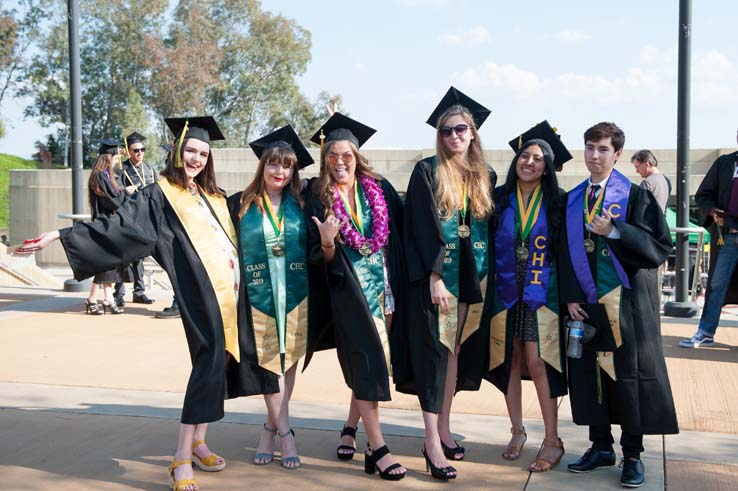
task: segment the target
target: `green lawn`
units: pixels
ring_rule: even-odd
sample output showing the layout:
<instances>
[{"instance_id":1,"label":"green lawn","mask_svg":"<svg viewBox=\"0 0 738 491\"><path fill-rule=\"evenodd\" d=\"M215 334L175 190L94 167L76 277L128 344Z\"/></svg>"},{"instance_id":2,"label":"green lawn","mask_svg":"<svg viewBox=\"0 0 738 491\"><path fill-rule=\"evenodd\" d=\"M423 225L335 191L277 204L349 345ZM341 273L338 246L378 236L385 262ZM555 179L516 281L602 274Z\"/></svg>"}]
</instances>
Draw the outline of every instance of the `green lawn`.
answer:
<instances>
[{"instance_id":1,"label":"green lawn","mask_svg":"<svg viewBox=\"0 0 738 491\"><path fill-rule=\"evenodd\" d=\"M8 224L9 188L9 171L13 169L34 169L38 167L37 162L10 155L4 154L0 154L0 228L7 228Z\"/></svg>"}]
</instances>

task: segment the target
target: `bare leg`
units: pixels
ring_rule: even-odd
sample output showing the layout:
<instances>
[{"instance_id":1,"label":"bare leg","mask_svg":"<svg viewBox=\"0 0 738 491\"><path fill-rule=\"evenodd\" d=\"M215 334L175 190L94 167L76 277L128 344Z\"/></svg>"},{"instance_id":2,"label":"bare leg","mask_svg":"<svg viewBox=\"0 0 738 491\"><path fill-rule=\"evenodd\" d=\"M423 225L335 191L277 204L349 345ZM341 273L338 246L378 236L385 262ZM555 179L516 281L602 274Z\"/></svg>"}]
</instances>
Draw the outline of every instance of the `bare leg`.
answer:
<instances>
[{"instance_id":1,"label":"bare leg","mask_svg":"<svg viewBox=\"0 0 738 491\"><path fill-rule=\"evenodd\" d=\"M519 339L513 340L513 346L510 377L509 378L507 392L505 399L513 433L510 441L502 455L507 460L516 460L519 456L526 439L522 418L522 398L521 375L522 352L523 346Z\"/></svg>"},{"instance_id":2,"label":"bare leg","mask_svg":"<svg viewBox=\"0 0 738 491\"><path fill-rule=\"evenodd\" d=\"M439 420L439 415L431 412L423 411L423 417L425 429L425 441L424 445L426 453L434 466L441 468L449 467L449 463L444 454L440 442L440 437L438 432ZM457 475L455 472L450 472L449 477Z\"/></svg>"},{"instance_id":3,"label":"bare leg","mask_svg":"<svg viewBox=\"0 0 738 491\"><path fill-rule=\"evenodd\" d=\"M455 352L448 355L446 376L444 392L444 400L441 413L438 418L438 431L441 441L448 447L452 448L457 446L450 429L450 415L457 382L459 343L462 332L458 328L457 342ZM463 326L465 322L468 304L458 303L458 326ZM455 459L463 459L464 453L455 453Z\"/></svg>"},{"instance_id":4,"label":"bare leg","mask_svg":"<svg viewBox=\"0 0 738 491\"><path fill-rule=\"evenodd\" d=\"M91 285L89 293L88 298L89 303L94 303L97 301L96 294L97 296L98 284L94 282Z\"/></svg>"},{"instance_id":5,"label":"bare leg","mask_svg":"<svg viewBox=\"0 0 738 491\"><path fill-rule=\"evenodd\" d=\"M114 300L112 283L103 283L104 300L105 299L111 305L115 305L115 300Z\"/></svg>"},{"instance_id":6,"label":"bare leg","mask_svg":"<svg viewBox=\"0 0 738 491\"><path fill-rule=\"evenodd\" d=\"M280 377L280 393L267 395L265 397L270 415L270 420L275 422L280 438L281 458L285 467L294 468L301 466L298 460L284 461L291 457L297 457L298 453L294 437L291 433L291 428L289 420L289 404L296 380L297 365L296 363L286 371L284 377Z\"/></svg>"},{"instance_id":7,"label":"bare leg","mask_svg":"<svg viewBox=\"0 0 738 491\"><path fill-rule=\"evenodd\" d=\"M372 450L380 448L386 444L383 437L379 420L379 414L378 403L375 401L365 401L356 399L357 405L366 432L370 447ZM377 466L380 470L384 470L397 462L392 454L388 454L377 461ZM390 471L390 474L396 475L405 473L406 469L402 466ZM368 451L366 452L370 455L373 453Z\"/></svg>"},{"instance_id":8,"label":"bare leg","mask_svg":"<svg viewBox=\"0 0 738 491\"><path fill-rule=\"evenodd\" d=\"M192 445L196 427L196 425L180 424L180 430L177 449L174 459L176 461L191 459L192 455ZM184 465L177 467L174 471L174 480L192 479L194 475L193 470L191 465ZM185 488L185 491L194 491L200 488L191 485Z\"/></svg>"},{"instance_id":9,"label":"bare leg","mask_svg":"<svg viewBox=\"0 0 738 491\"><path fill-rule=\"evenodd\" d=\"M344 427L357 428L360 418L359 409L354 395L352 391L350 402L349 411ZM354 438L348 435L346 435L340 438L339 445L343 445L356 447L356 443ZM353 452L345 448L337 451L341 454L347 455Z\"/></svg>"},{"instance_id":10,"label":"bare leg","mask_svg":"<svg viewBox=\"0 0 738 491\"><path fill-rule=\"evenodd\" d=\"M550 388L545 366L545 362L538 357L538 344L535 342L526 342L525 345L527 366L535 386L544 422L545 432L544 444L539 454L539 458L552 462L556 460L563 452L562 448L558 448L552 445L559 440L558 431L557 399L550 396ZM537 470L541 469L536 463L532 463L531 468Z\"/></svg>"},{"instance_id":11,"label":"bare leg","mask_svg":"<svg viewBox=\"0 0 738 491\"><path fill-rule=\"evenodd\" d=\"M205 441L208 424L206 423L195 425L195 429L193 438L193 442L202 440ZM194 453L201 459L205 458L213 453L208 447L206 443L203 443L194 448ZM219 465L224 463L226 461L222 458L218 458L216 463Z\"/></svg>"}]
</instances>

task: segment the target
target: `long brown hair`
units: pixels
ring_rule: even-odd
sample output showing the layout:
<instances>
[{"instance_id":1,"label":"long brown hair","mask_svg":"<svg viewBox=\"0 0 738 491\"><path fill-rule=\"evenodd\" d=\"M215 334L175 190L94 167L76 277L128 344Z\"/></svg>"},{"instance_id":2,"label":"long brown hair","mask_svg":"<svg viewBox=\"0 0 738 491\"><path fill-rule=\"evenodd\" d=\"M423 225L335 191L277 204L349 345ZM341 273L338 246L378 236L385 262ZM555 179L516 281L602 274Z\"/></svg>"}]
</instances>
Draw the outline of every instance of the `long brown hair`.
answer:
<instances>
[{"instance_id":1,"label":"long brown hair","mask_svg":"<svg viewBox=\"0 0 738 491\"><path fill-rule=\"evenodd\" d=\"M436 148L437 168L437 184L435 195L438 210L442 217L446 219L450 218L454 211L462 209L463 199L458 190L458 184L462 182L466 183L469 196L469 208L475 219L480 220L486 219L494 210L494 206L489 175L490 170L485 162L480 138L472 115L466 108L460 105L453 105L442 113L437 122ZM440 129L448 119L456 115L461 116L469 128L473 137L468 148L465 156L458 156L451 153L447 148L440 133Z\"/></svg>"},{"instance_id":2,"label":"long brown hair","mask_svg":"<svg viewBox=\"0 0 738 491\"><path fill-rule=\"evenodd\" d=\"M296 154L292 148L284 147L273 147L265 150L262 155L259 161L254 178L250 184L246 187L241 196L240 203L239 218L243 217L249 208L253 203L263 214L264 208L261 198L265 190L264 177L265 166L269 163L276 163L283 166L288 165L292 170L292 174L290 184L283 191L288 189L302 209L303 203L300 194L300 189L301 185L300 180Z\"/></svg>"},{"instance_id":3,"label":"long brown hair","mask_svg":"<svg viewBox=\"0 0 738 491\"><path fill-rule=\"evenodd\" d=\"M92 208L96 196L104 196L105 192L101 187L98 175L106 171L109 173L109 180L113 189L117 192L118 188L114 171L114 155L108 154L100 154L97 158L93 165L88 182L88 199Z\"/></svg>"},{"instance_id":4,"label":"long brown hair","mask_svg":"<svg viewBox=\"0 0 738 491\"><path fill-rule=\"evenodd\" d=\"M225 192L218 188L216 181L212 148L210 148L205 168L194 178L195 182L208 194L225 196ZM168 179L171 183L187 189L187 178L184 167L176 167L177 156L175 147L169 154L166 167L159 174ZM189 139L186 139L179 149L180 160L183 161L183 151Z\"/></svg>"},{"instance_id":5,"label":"long brown hair","mask_svg":"<svg viewBox=\"0 0 738 491\"><path fill-rule=\"evenodd\" d=\"M332 147L339 140L335 140L325 144L320 159L321 164L319 178L319 194L321 202L325 208L325 214L324 218L333 214L333 206L335 199L334 193L335 185L333 182L328 164L325 160ZM355 175L356 178L363 176L371 177L372 179L379 180L380 176L374 171L366 157L359 153L358 149L353 142L347 140L356 162Z\"/></svg>"}]
</instances>

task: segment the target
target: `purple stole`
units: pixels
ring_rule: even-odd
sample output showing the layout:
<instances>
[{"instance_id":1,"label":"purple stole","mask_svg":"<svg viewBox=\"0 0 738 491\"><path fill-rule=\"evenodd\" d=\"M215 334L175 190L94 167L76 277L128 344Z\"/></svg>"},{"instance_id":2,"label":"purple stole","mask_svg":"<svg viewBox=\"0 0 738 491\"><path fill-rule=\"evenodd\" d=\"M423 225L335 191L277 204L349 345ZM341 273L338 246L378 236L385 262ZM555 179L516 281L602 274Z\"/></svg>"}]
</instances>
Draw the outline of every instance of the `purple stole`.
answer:
<instances>
[{"instance_id":1,"label":"purple stole","mask_svg":"<svg viewBox=\"0 0 738 491\"><path fill-rule=\"evenodd\" d=\"M567 239L572 265L580 285L585 295L587 303L597 303L600 296L591 271L584 245L584 214L585 192L588 181L584 181L568 194L566 213L566 221ZM603 210L607 210L614 222L626 220L628 200L631 182L614 168L604 189ZM614 268L621 283L625 288L630 289L629 280L620 262L607 244L608 251Z\"/></svg>"},{"instance_id":2,"label":"purple stole","mask_svg":"<svg viewBox=\"0 0 738 491\"><path fill-rule=\"evenodd\" d=\"M509 197L510 205L503 211L494 242L495 252L496 278L498 298L506 309L510 309L518 300L518 291L516 277L516 259L515 255L516 233L515 215L517 208L517 200L516 193L511 193ZM545 203L541 202L540 212L528 238L531 248L528 260L526 276L523 291L523 302L534 312L546 304L550 270L547 243L549 239L547 224Z\"/></svg>"}]
</instances>

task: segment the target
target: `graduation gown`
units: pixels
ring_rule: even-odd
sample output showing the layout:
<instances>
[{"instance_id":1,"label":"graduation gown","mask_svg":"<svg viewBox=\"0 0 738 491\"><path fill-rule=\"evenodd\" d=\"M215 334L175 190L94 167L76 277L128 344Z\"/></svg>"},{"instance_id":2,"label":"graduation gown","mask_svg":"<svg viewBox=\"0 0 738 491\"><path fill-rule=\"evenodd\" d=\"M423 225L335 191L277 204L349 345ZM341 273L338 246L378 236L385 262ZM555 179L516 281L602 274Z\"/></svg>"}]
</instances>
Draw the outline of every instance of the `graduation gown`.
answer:
<instances>
[{"instance_id":1,"label":"graduation gown","mask_svg":"<svg viewBox=\"0 0 738 491\"><path fill-rule=\"evenodd\" d=\"M260 393L275 393L280 390L274 381L248 363L238 363L232 355L226 353L224 322L217 292L200 257L192 244L192 240L158 183L148 186L127 199L115 215L77 224L60 231L60 238L76 280L82 280L98 272L122 266L138 257L153 256L167 273L177 298L192 363L192 368L184 400L181 421L184 425L214 422L224 416L224 399ZM228 217L225 198L209 197L209 205L218 215ZM242 360L249 361L248 340L244 335L246 330L241 328L238 332ZM242 308L238 308L238 320L242 322L245 316ZM210 233L205 228L203 234Z\"/></svg>"},{"instance_id":2,"label":"graduation gown","mask_svg":"<svg viewBox=\"0 0 738 491\"><path fill-rule=\"evenodd\" d=\"M398 358L401 363L394 370L394 381L398 391L418 395L423 410L439 414L443 403L448 353L448 349L439 339L439 319L438 306L432 304L429 286L430 272L443 272L446 245L434 196L436 185L433 164L435 157L431 157L418 162L413 170L406 194L404 245L410 285L408 292L408 322L404 325L402 345L406 351L404 356ZM462 344L459 356L457 384L456 390L478 390L483 376L488 368L487 352L489 328L480 323L480 327ZM477 273L471 238L459 238L459 302L470 304L481 303L483 299L482 290ZM497 175L490 169L491 190L495 187ZM471 219L471 211L466 216L466 225Z\"/></svg>"},{"instance_id":3,"label":"graduation gown","mask_svg":"<svg viewBox=\"0 0 738 491\"><path fill-rule=\"evenodd\" d=\"M708 277L711 281L719 250L717 226L710 212L714 207L726 211L724 231L730 228L738 228L738 217L732 217L727 215L734 172L738 161L738 152L733 152L719 157L710 168L695 194L695 202L703 219L702 226L709 229L711 234L710 259ZM738 269L736 267L723 304L738 304ZM708 287L707 293L711 292Z\"/></svg>"},{"instance_id":4,"label":"graduation gown","mask_svg":"<svg viewBox=\"0 0 738 491\"><path fill-rule=\"evenodd\" d=\"M509 379L512 368L512 358L514 335L514 328L516 321L517 304L508 310L506 319L505 345L504 349L505 353L504 363L486 373L485 378L495 385L502 393L507 394ZM566 364L566 331L562 320L565 313L560 306L558 343L560 371L544 360L544 364L549 385L551 398L567 395ZM487 293L485 297L485 311L482 323L488 325L491 320L495 289L497 288L496 282L489 281L487 287ZM494 238L499 226L500 216L504 210L497 207L492 222L491 233ZM495 249L492 245L489 249L490 253L490 273L492 276L496 261ZM559 188L560 209L557 213L561 216L564 212L565 192ZM495 203L500 203L500 197L504 190L504 185L495 189ZM532 380L523 361L522 372L522 379ZM549 230L549 243L559 235ZM556 275L556 281L549 284L549 288L558 288L558 275ZM546 219L541 209L541 215L539 219ZM556 252L549 249L549 253ZM519 295L518 302L522 301ZM533 250L529 245L528 249ZM553 261L557 261L554 256Z\"/></svg>"},{"instance_id":5,"label":"graduation gown","mask_svg":"<svg viewBox=\"0 0 738 491\"><path fill-rule=\"evenodd\" d=\"M325 264L318 228L312 220L313 215L323 221L326 212L317 191L318 185L317 180L305 205L304 211L307 230L307 243L309 270L309 320L308 341L305 368L315 351L335 347L346 385L351 389L357 399L371 401L386 401L391 399L388 370L383 347L371 311L348 253L347 246L336 241L334 258L331 264ZM395 309L389 336L391 364L394 369L397 346L397 335L403 322L405 306L406 275L401 238L403 219L403 207L401 199L389 181L381 178L378 183L382 190L389 213L389 239L386 248L386 265L395 302ZM327 290L314 292L323 284Z\"/></svg>"},{"instance_id":6,"label":"graduation gown","mask_svg":"<svg viewBox=\"0 0 738 491\"><path fill-rule=\"evenodd\" d=\"M636 435L678 433L676 414L662 347L657 280L657 269L665 260L672 248L670 234L662 211L651 193L631 183L627 199L626 221L618 220L616 225L621 235L619 239L610 239L592 234L597 246L596 253L586 254L595 283L598 281L595 263L596 254L604 241L619 261L629 281L631 288L622 287L620 306L620 330L623 344L613 353L616 382L598 364L597 353L584 343L581 359L568 358L569 389L574 423L581 425L619 424L623 430ZM564 310L568 302L587 303L572 263L567 236L567 227L563 226L559 251L560 299ZM606 191L611 187L608 180ZM577 204L583 211L583 204Z\"/></svg>"},{"instance_id":7,"label":"graduation gown","mask_svg":"<svg viewBox=\"0 0 738 491\"><path fill-rule=\"evenodd\" d=\"M121 189L115 189L112 184L108 173L104 172L100 172L94 177L97 181L101 194L97 194L91 190L89 192L89 201L92 219L102 216L111 217L126 199L125 192ZM112 283L126 281L127 276L121 274L117 268L94 275L93 283Z\"/></svg>"}]
</instances>

